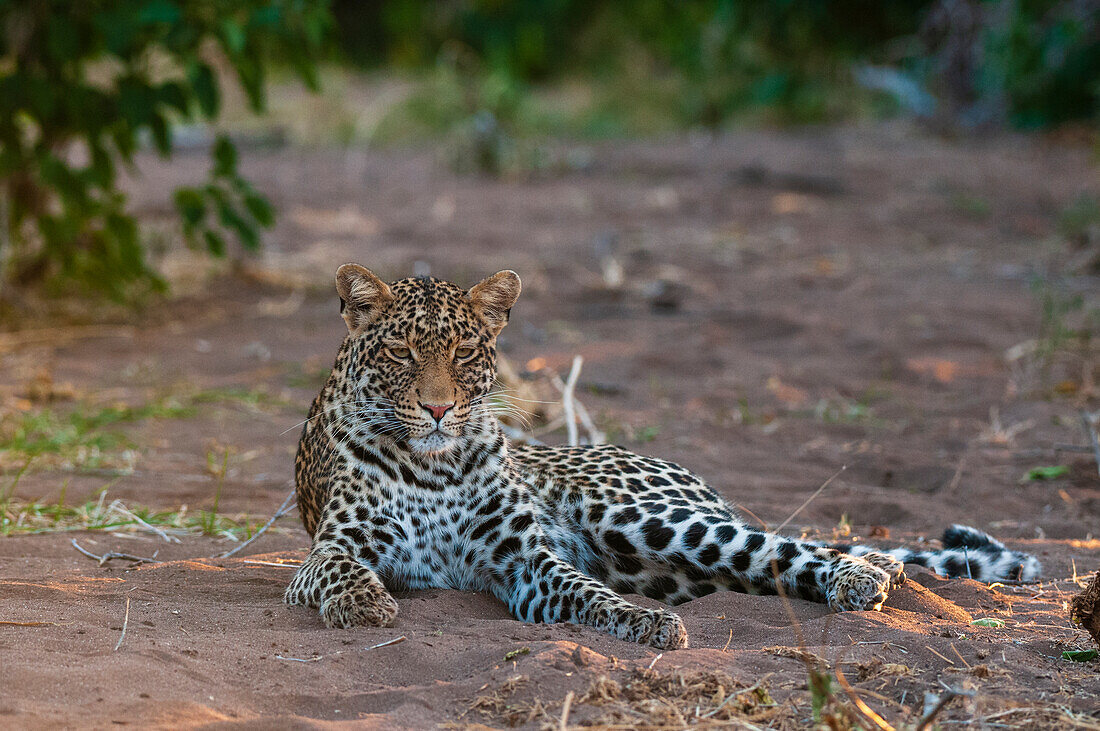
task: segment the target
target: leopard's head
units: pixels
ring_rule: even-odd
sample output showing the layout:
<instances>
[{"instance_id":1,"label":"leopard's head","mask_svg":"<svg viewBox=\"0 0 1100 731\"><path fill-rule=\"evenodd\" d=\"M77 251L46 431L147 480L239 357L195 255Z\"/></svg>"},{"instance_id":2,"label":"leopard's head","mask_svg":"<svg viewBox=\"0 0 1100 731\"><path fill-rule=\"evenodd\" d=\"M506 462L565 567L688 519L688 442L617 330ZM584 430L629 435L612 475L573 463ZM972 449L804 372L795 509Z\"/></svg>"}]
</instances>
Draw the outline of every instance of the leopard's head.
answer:
<instances>
[{"instance_id":1,"label":"leopard's head","mask_svg":"<svg viewBox=\"0 0 1100 731\"><path fill-rule=\"evenodd\" d=\"M354 407L361 424L375 435L386 435L420 456L445 454L459 445L470 422L486 411L477 409L496 379L496 341L522 288L517 273L507 270L498 272L468 290L431 277L408 278L387 284L363 266L345 263L336 273L336 284L348 333L337 368L342 368L343 401Z\"/></svg>"}]
</instances>

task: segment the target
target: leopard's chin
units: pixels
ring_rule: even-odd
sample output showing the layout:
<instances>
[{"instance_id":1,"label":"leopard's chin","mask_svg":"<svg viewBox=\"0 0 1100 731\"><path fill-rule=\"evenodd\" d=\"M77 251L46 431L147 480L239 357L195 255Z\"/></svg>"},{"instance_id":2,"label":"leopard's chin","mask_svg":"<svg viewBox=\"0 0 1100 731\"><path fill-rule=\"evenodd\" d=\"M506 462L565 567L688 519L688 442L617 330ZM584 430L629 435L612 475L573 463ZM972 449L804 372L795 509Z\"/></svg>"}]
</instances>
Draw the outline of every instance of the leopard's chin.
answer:
<instances>
[{"instance_id":1,"label":"leopard's chin","mask_svg":"<svg viewBox=\"0 0 1100 731\"><path fill-rule=\"evenodd\" d=\"M447 434L437 429L424 436L409 439L408 443L410 450L422 456L438 456L450 452L458 446L460 439L455 436Z\"/></svg>"}]
</instances>

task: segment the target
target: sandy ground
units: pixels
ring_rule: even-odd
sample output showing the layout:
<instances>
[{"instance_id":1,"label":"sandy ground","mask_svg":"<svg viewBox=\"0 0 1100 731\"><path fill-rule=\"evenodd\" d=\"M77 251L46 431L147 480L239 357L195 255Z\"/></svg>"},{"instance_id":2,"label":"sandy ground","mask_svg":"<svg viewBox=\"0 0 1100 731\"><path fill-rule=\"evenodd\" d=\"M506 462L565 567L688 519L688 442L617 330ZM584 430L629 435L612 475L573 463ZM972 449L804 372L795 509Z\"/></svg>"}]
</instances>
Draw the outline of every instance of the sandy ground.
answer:
<instances>
[{"instance_id":1,"label":"sandy ground","mask_svg":"<svg viewBox=\"0 0 1100 731\"><path fill-rule=\"evenodd\" d=\"M192 415L120 426L136 444L132 470L31 467L15 488L17 498L79 503L107 485L109 498L162 509L209 508L219 491L219 511L269 517L288 492L297 428L343 333L330 274L351 259L395 279L427 264L434 274L468 284L502 267L518 270L526 285L501 349L519 367L538 359L560 372L582 354L581 398L616 443L686 464L759 521L778 525L833 472L847 468L786 530L876 537L879 542L934 540L951 521L976 525L1043 560L1044 584L995 588L920 572L877 613L830 614L819 604L723 593L681 605L693 648L662 655L582 627L521 625L490 597L439 590L403 595L394 628L330 631L313 612L282 606L281 593L309 541L293 515L233 559L209 559L232 546L225 539L193 536L173 545L150 533L49 533L0 539L0 727L155 725L422 728L445 724L530 725L567 722L672 727L687 723L801 726L812 717L807 662L839 671L866 705L893 723L915 722L947 687L963 693L938 715L940 721L1034 726L1100 724L1098 666L1060 658L1091 641L1070 623L1064 604L1100 559L1100 479L1089 455L1053 451L1056 443L1084 444L1076 409L1092 402L1071 359L1045 373L1027 358L1006 362L1006 352L1038 335L1041 311L1032 281L1063 266L1075 254L1057 234L1058 214L1080 193L1100 194L1086 150L1038 139L996 138L957 145L889 126L592 147L586 166L508 181L453 176L428 153L287 150L246 154L245 168L284 212L264 257L242 274L212 276L203 261L174 253L167 258L180 296L114 328L11 336L0 350L0 377L6 406L28 397L43 368L75 395L53 409L116 401L132 403L205 389L263 389L265 399L203 401ZM205 159L186 155L170 168L148 159L132 189L136 208L152 223L169 220L167 190L200 175ZM74 536L90 552L122 551L165 561L127 571L122 561L101 568L72 549ZM1059 464L1071 470L1059 480L1020 482L1030 467ZM1062 279L1061 289L1096 296L1096 278ZM624 285L611 291L603 277L609 256L623 269ZM835 680L833 709L856 705ZM224 479L208 466L228 449L231 458ZM979 618L1003 619L1003 628L973 625Z\"/></svg>"}]
</instances>

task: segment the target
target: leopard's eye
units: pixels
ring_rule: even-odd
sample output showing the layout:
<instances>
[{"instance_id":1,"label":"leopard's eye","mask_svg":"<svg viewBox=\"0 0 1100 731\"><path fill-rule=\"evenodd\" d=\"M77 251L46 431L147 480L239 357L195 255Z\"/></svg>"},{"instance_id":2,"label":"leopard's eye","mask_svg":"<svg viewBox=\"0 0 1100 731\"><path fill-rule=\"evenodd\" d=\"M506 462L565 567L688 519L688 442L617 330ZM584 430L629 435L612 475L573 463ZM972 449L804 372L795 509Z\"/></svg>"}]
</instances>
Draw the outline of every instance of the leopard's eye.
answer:
<instances>
[{"instance_id":1,"label":"leopard's eye","mask_svg":"<svg viewBox=\"0 0 1100 731\"><path fill-rule=\"evenodd\" d=\"M411 355L411 350L407 347L394 346L387 348L387 354L394 359L400 361L406 361L410 359Z\"/></svg>"},{"instance_id":2,"label":"leopard's eye","mask_svg":"<svg viewBox=\"0 0 1100 731\"><path fill-rule=\"evenodd\" d=\"M476 351L471 347L460 347L455 350L455 359L459 361L463 361L472 357Z\"/></svg>"}]
</instances>

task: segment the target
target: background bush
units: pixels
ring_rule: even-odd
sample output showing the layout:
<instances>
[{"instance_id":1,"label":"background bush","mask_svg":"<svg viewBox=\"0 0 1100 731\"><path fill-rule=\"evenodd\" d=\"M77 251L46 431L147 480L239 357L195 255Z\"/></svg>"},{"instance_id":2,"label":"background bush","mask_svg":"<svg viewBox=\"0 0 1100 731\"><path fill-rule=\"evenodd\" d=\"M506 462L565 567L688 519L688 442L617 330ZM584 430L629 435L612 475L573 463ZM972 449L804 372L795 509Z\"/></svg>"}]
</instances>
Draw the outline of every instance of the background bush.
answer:
<instances>
[{"instance_id":1,"label":"background bush","mask_svg":"<svg viewBox=\"0 0 1100 731\"><path fill-rule=\"evenodd\" d=\"M412 0L1 0L0 5L0 177L4 237L0 242L0 283L40 284L63 276L124 298L135 287L159 284L146 262L138 230L117 187L117 165L129 165L142 144L169 156L174 123L216 119L221 104L216 62L231 69L255 111L263 111L266 70L285 67L314 87L317 56L366 68L395 69L428 78L406 103L406 117L391 126L399 137L419 128L460 137L479 170L499 170L516 127L539 133L614 135L696 127L716 128L738 119L801 123L826 121L860 114L905 111L955 127L1002 125L1033 129L1075 120L1100 120L1100 3L1090 0ZM218 138L209 182L174 194L184 233L192 244L222 255L229 235L250 250L260 245L259 229L273 223L271 206L238 172L236 149L227 138ZM567 115L547 103L535 114L527 103L535 87L579 80L598 90L593 109L582 126L565 124Z\"/></svg>"},{"instance_id":2,"label":"background bush","mask_svg":"<svg viewBox=\"0 0 1100 731\"><path fill-rule=\"evenodd\" d=\"M131 165L136 150L146 139L163 157L172 154L172 124L195 119L213 120L219 114L221 94L214 62L221 61L231 67L254 110L263 111L266 68L275 60L294 69L307 84L315 85L314 56L320 50L328 17L328 3L321 0L245 0L230 2L203 0L7 0L0 4L0 179L3 185L4 238L0 240L0 262L7 282L28 285L65 277L123 299L136 285L160 284L147 265L135 220L126 212L124 195L117 188L118 164ZM272 207L238 174L236 150L227 137L215 141L210 179L204 186L178 190L174 196L188 240L218 255L224 252L227 232L251 249L259 245L258 228L273 223Z\"/></svg>"}]
</instances>

